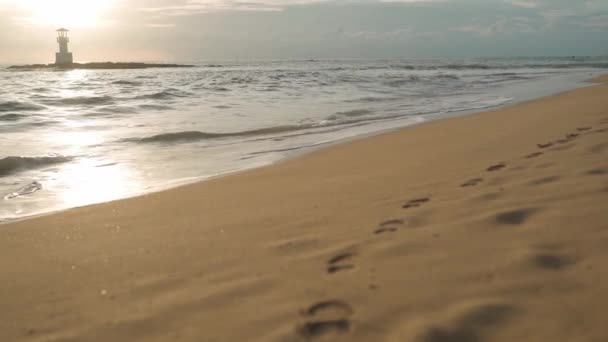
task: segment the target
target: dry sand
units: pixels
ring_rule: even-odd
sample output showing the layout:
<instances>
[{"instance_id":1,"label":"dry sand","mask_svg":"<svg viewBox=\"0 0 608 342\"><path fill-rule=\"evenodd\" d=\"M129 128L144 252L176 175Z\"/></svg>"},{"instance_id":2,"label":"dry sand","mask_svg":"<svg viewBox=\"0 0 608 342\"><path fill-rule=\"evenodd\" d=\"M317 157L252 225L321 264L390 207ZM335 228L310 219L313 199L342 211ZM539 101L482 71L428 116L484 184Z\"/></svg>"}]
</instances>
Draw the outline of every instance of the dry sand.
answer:
<instances>
[{"instance_id":1,"label":"dry sand","mask_svg":"<svg viewBox=\"0 0 608 342\"><path fill-rule=\"evenodd\" d=\"M608 157L608 85L598 85L496 111L430 123L324 149L302 157L268 167L142 197L71 210L0 227L0 341L399 341L442 342L525 341L608 341Z\"/></svg>"}]
</instances>

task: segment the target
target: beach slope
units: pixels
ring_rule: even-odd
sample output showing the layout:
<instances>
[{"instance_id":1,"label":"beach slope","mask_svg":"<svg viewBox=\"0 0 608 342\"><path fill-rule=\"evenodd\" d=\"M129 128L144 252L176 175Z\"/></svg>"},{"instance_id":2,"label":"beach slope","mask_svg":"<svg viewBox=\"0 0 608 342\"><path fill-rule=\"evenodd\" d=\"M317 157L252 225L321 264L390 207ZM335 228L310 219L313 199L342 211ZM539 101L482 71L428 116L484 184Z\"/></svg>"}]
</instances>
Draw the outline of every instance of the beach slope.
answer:
<instances>
[{"instance_id":1,"label":"beach slope","mask_svg":"<svg viewBox=\"0 0 608 342\"><path fill-rule=\"evenodd\" d=\"M432 342L531 341L608 341L608 286L608 85L601 84L500 110L433 122L324 149L283 163L141 197L86 207L0 226L0 306L0 341L409 341Z\"/></svg>"}]
</instances>

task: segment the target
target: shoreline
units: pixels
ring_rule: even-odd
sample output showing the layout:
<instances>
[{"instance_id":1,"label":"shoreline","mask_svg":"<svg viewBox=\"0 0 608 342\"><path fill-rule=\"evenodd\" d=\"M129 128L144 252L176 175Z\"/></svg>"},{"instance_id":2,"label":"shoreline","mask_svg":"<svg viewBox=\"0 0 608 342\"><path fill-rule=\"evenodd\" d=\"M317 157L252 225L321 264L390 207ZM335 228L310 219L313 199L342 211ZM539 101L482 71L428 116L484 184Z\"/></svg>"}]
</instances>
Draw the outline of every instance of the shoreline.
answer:
<instances>
[{"instance_id":1,"label":"shoreline","mask_svg":"<svg viewBox=\"0 0 608 342\"><path fill-rule=\"evenodd\" d=\"M0 340L125 341L163 341L178 338L184 341L302 341L331 339L337 341L429 341L465 338L501 342L518 340L549 341L606 340L604 317L608 312L608 288L603 270L608 257L608 213L606 206L608 165L604 154L608 151L608 84L603 83L495 110L430 122L327 147L280 163L138 197L77 208L3 225L0 231L0 272L5 275L0 300L8 318L0 322Z\"/></svg>"},{"instance_id":2,"label":"shoreline","mask_svg":"<svg viewBox=\"0 0 608 342\"><path fill-rule=\"evenodd\" d=\"M177 179L168 184L153 186L150 191L145 191L107 201L94 203L71 207L46 210L42 210L37 213L20 217L0 219L0 228L4 225L43 216L58 214L69 210L140 197L162 192L207 181L257 169L271 166L321 150L335 145L346 144L359 140L396 131L407 128L430 123L436 121L492 112L549 97L558 95L579 89L603 83L608 82L608 75L600 74L596 71L596 75L569 82L553 90L541 92L540 95L533 95L519 99L515 99L500 105L467 110L425 115L422 121L382 129L349 137L321 143L316 145L299 148L291 153L291 155L286 155L275 161L265 165L248 167L214 175L194 177L187 179ZM398 119L386 119L387 123L410 119L406 117ZM564 77L568 75L560 75L556 77Z\"/></svg>"}]
</instances>

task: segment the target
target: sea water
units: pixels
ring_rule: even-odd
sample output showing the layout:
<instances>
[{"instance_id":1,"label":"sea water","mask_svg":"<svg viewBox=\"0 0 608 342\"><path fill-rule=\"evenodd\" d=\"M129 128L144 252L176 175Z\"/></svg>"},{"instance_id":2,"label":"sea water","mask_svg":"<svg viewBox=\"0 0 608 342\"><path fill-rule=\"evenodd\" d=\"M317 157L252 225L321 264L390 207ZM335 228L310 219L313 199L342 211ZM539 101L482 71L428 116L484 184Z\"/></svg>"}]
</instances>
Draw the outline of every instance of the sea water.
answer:
<instances>
[{"instance_id":1,"label":"sea water","mask_svg":"<svg viewBox=\"0 0 608 342\"><path fill-rule=\"evenodd\" d=\"M36 71L15 71L0 67L0 221L132 196L227 173L270 164L289 156L343 140L418 123L444 116L482 110L582 86L582 81L608 70L608 58L510 58L512 59L354 60L199 62L192 68L179 69Z\"/></svg>"}]
</instances>

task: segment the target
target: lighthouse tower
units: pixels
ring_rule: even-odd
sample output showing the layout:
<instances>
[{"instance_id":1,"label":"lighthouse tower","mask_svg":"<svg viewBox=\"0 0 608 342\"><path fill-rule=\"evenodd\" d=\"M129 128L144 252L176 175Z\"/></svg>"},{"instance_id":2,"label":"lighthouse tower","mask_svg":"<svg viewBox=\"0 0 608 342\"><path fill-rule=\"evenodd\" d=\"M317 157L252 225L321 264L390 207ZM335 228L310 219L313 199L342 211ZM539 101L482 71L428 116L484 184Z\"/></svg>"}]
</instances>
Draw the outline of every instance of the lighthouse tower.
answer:
<instances>
[{"instance_id":1,"label":"lighthouse tower","mask_svg":"<svg viewBox=\"0 0 608 342\"><path fill-rule=\"evenodd\" d=\"M73 62L73 58L72 53L68 51L68 45L69 41L68 34L68 30L64 28L57 29L58 34L57 41L59 45L59 51L56 55L56 60L55 65L60 66L70 66Z\"/></svg>"}]
</instances>

